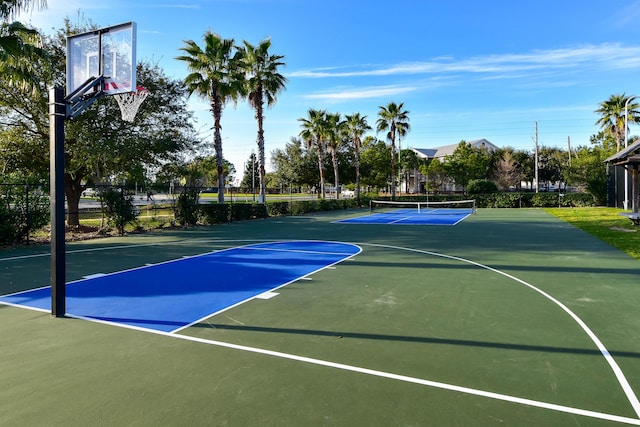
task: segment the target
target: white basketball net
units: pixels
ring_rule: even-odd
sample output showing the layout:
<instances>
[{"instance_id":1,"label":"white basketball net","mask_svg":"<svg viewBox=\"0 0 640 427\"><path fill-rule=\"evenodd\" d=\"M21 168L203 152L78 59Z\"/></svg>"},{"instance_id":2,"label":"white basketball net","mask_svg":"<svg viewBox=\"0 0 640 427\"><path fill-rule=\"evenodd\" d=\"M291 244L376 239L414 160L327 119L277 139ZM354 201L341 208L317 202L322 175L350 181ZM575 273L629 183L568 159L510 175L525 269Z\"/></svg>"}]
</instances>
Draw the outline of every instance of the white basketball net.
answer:
<instances>
[{"instance_id":1,"label":"white basketball net","mask_svg":"<svg viewBox=\"0 0 640 427\"><path fill-rule=\"evenodd\" d=\"M129 122L133 122L139 108L142 103L150 93L148 90L142 88L135 92L127 92L116 94L114 96L120 108L122 119Z\"/></svg>"}]
</instances>

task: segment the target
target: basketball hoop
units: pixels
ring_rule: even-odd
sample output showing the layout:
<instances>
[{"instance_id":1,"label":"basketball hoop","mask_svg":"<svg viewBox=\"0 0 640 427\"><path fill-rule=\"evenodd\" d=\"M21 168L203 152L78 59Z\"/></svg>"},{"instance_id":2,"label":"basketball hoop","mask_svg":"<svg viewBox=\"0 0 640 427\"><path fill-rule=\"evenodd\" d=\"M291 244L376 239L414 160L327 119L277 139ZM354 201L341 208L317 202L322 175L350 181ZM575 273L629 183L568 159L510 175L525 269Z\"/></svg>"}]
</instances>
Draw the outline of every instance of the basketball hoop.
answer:
<instances>
[{"instance_id":1,"label":"basketball hoop","mask_svg":"<svg viewBox=\"0 0 640 427\"><path fill-rule=\"evenodd\" d=\"M121 115L122 119L129 122L133 122L139 108L142 103L150 93L146 88L138 86L136 92L127 92L115 94L113 95L116 99L121 111Z\"/></svg>"}]
</instances>

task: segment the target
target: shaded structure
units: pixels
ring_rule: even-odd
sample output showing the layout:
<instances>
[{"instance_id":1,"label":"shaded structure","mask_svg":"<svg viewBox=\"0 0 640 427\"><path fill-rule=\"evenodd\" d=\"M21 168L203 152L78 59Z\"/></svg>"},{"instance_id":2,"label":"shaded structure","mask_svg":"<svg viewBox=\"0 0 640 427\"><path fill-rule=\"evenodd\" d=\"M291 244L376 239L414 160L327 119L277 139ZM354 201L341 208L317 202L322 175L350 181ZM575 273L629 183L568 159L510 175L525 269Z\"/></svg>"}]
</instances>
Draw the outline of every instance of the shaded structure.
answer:
<instances>
[{"instance_id":1,"label":"shaded structure","mask_svg":"<svg viewBox=\"0 0 640 427\"><path fill-rule=\"evenodd\" d=\"M640 216L638 202L639 180L640 156L640 139L622 150L606 159L605 163L610 166L622 166L630 176L631 186L631 213L627 212L620 213L622 215L627 216L633 221L635 225L640 225Z\"/></svg>"}]
</instances>

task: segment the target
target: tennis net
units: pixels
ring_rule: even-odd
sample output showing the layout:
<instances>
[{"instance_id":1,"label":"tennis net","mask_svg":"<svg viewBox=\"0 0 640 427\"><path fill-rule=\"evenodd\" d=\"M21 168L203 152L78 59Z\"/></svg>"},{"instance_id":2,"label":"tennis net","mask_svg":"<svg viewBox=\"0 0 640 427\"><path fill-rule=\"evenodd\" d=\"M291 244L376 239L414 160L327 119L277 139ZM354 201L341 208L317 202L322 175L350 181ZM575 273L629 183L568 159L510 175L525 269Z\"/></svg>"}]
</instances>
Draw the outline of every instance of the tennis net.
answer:
<instances>
[{"instance_id":1,"label":"tennis net","mask_svg":"<svg viewBox=\"0 0 640 427\"><path fill-rule=\"evenodd\" d=\"M445 215L449 214L453 215L472 214L476 212L476 201L472 199L471 200L418 202L416 201L392 201L370 200L370 213L376 213L401 214L430 214Z\"/></svg>"}]
</instances>

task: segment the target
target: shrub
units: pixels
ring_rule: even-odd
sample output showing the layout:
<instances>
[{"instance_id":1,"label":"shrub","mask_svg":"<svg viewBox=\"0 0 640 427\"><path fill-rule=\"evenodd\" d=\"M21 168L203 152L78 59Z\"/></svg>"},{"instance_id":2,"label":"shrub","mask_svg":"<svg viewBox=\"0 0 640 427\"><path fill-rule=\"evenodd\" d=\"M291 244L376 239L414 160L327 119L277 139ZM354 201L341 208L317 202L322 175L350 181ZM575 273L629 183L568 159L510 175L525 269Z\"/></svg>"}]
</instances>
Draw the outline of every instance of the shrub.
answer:
<instances>
[{"instance_id":1,"label":"shrub","mask_svg":"<svg viewBox=\"0 0 640 427\"><path fill-rule=\"evenodd\" d=\"M136 221L137 216L137 212L133 203L133 195L129 194L125 194L125 189L120 189L108 188L101 192L98 196L101 206L103 216L107 219L107 223L111 226L115 226L123 235L125 225Z\"/></svg>"},{"instance_id":2,"label":"shrub","mask_svg":"<svg viewBox=\"0 0 640 427\"><path fill-rule=\"evenodd\" d=\"M50 218L49 201L47 195L39 191L35 191L27 185L15 184L0 186L0 244L10 244L22 242L26 240L31 230L37 229L42 227L48 223Z\"/></svg>"},{"instance_id":3,"label":"shrub","mask_svg":"<svg viewBox=\"0 0 640 427\"><path fill-rule=\"evenodd\" d=\"M483 194L494 193L498 191L497 185L493 181L481 179L471 180L468 184L466 190L468 195Z\"/></svg>"},{"instance_id":4,"label":"shrub","mask_svg":"<svg viewBox=\"0 0 640 427\"><path fill-rule=\"evenodd\" d=\"M225 223L230 220L229 207L231 205L225 204L221 204L213 203L215 204L200 205L198 214L195 216L199 216L201 222L205 224L211 224L209 225ZM195 224L195 220L194 222L190 223L191 225Z\"/></svg>"},{"instance_id":5,"label":"shrub","mask_svg":"<svg viewBox=\"0 0 640 427\"><path fill-rule=\"evenodd\" d=\"M177 222L182 226L195 225L198 220L198 213L199 191L194 188L185 188L178 196L176 202L174 215Z\"/></svg>"}]
</instances>

